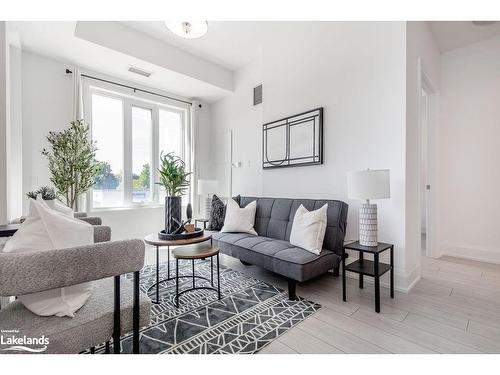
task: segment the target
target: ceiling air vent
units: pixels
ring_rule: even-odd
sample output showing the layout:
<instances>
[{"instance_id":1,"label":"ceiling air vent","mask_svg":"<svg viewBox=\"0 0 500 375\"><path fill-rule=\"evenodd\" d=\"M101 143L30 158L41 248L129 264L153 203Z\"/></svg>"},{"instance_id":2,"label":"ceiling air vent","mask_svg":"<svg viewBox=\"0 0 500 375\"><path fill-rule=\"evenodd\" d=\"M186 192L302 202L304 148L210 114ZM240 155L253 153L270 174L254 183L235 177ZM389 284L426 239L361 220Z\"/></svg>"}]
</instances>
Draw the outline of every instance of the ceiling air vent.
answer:
<instances>
[{"instance_id":1,"label":"ceiling air vent","mask_svg":"<svg viewBox=\"0 0 500 375\"><path fill-rule=\"evenodd\" d=\"M145 77L150 77L152 73L141 69L139 68L133 67L129 67L128 71Z\"/></svg>"}]
</instances>

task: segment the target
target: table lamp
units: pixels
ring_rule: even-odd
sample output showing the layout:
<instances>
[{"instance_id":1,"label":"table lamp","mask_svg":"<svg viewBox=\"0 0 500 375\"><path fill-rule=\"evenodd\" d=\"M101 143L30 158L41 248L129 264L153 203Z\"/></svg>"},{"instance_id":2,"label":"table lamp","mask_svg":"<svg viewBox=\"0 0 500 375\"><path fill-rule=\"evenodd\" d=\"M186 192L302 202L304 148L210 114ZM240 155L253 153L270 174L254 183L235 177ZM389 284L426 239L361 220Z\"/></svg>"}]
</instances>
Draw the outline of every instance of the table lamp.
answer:
<instances>
[{"instance_id":1,"label":"table lamp","mask_svg":"<svg viewBox=\"0 0 500 375\"><path fill-rule=\"evenodd\" d=\"M217 185L218 185L216 180L206 180L200 179L198 181L197 190L198 194L205 197L204 200L205 217L207 220L210 216L211 206L211 197L217 190ZM201 213L201 208L200 211Z\"/></svg>"},{"instance_id":2,"label":"table lamp","mask_svg":"<svg viewBox=\"0 0 500 375\"><path fill-rule=\"evenodd\" d=\"M377 246L377 204L370 204L370 199L381 199L390 198L390 173L389 169L373 170L369 170L349 172L347 177L348 191L348 199L365 199L366 203L362 204L359 211L359 243L364 246Z\"/></svg>"}]
</instances>

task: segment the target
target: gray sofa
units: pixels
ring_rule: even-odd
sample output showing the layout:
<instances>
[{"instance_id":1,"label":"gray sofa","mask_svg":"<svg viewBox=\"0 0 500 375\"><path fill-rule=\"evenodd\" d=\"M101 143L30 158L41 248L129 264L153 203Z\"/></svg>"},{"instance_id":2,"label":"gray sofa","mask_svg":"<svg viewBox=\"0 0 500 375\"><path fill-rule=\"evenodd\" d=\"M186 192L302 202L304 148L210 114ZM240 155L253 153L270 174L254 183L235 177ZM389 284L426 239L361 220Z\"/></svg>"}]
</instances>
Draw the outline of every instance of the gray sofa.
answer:
<instances>
[{"instance_id":1,"label":"gray sofa","mask_svg":"<svg viewBox=\"0 0 500 375\"><path fill-rule=\"evenodd\" d=\"M243 264L250 264L259 266L288 278L289 299L296 299L295 291L297 282L306 281L332 270L334 276L338 276L341 257L346 228L348 207L346 203L335 200L321 200L299 199L241 197L240 206L244 207L252 201L257 201L257 208L254 228L258 234L257 236L244 233L213 233L213 241L220 248L221 252L241 260ZM314 210L319 208L328 202L327 221L327 227L321 255L316 255L301 248L291 245L289 241L293 220L296 210L302 204L309 210Z\"/></svg>"}]
</instances>

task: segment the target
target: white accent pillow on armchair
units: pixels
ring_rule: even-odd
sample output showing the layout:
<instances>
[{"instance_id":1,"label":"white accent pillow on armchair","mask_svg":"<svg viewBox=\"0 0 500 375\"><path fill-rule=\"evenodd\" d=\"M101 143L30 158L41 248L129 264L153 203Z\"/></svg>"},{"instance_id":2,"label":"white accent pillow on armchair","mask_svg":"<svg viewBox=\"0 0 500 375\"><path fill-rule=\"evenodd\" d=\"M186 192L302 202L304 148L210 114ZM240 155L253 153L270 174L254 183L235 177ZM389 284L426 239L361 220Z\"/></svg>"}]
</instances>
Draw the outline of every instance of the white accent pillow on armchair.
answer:
<instances>
[{"instance_id":1,"label":"white accent pillow on armchair","mask_svg":"<svg viewBox=\"0 0 500 375\"><path fill-rule=\"evenodd\" d=\"M257 233L254 228L257 201L250 202L245 208L240 208L238 204L232 199L228 199L223 228L222 226L221 232L230 232L247 233L257 235Z\"/></svg>"},{"instance_id":2,"label":"white accent pillow on armchair","mask_svg":"<svg viewBox=\"0 0 500 375\"><path fill-rule=\"evenodd\" d=\"M74 211L70 208L57 199L53 199L55 200L44 200L48 207L64 214L71 217L74 217Z\"/></svg>"},{"instance_id":3,"label":"white accent pillow on armchair","mask_svg":"<svg viewBox=\"0 0 500 375\"><path fill-rule=\"evenodd\" d=\"M290 236L290 242L291 244L302 248L319 256L321 252L327 225L327 214L328 204L323 205L321 208L313 211L309 211L301 204L295 213Z\"/></svg>"},{"instance_id":4,"label":"white accent pillow on armchair","mask_svg":"<svg viewBox=\"0 0 500 375\"><path fill-rule=\"evenodd\" d=\"M5 245L3 252L19 253L51 250L93 244L93 227L89 224L52 209L43 201L30 199L30 210L28 216L19 229ZM55 315L60 317L65 316L74 317L76 311L82 307L90 296L92 282L81 284L18 296L19 300L28 309L34 313L43 316Z\"/></svg>"}]
</instances>

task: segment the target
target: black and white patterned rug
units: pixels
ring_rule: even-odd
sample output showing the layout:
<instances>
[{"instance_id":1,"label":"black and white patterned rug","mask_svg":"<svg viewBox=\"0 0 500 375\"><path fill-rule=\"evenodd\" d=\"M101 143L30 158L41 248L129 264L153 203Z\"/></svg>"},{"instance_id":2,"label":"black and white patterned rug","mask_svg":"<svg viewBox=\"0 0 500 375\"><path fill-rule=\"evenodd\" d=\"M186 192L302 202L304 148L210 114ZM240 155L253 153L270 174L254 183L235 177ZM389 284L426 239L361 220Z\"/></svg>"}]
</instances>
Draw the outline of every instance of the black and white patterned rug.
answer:
<instances>
[{"instance_id":1,"label":"black and white patterned rug","mask_svg":"<svg viewBox=\"0 0 500 375\"><path fill-rule=\"evenodd\" d=\"M288 300L288 292L237 271L221 266L220 276L222 298L218 301L216 292L208 290L197 290L183 294L180 298L179 308L175 307L174 299L175 293L175 279L160 284L160 297L161 303L152 305L150 326L141 330L140 339L140 353L153 354L182 354L186 353L201 354L249 354L256 353L292 327L320 309L320 305L301 298L297 301ZM156 265L148 265L141 272L141 291L145 292L156 280ZM196 261L196 274L210 279L210 261ZM180 261L179 275L192 275L192 270L190 261ZM127 334L122 340L122 351L129 354L132 350L132 336ZM192 284L192 278L184 278L180 280L179 290L190 288ZM167 278L167 264L163 262L160 266L160 279ZM209 282L202 279L196 279L196 286L209 286ZM171 277L175 276L175 264L171 262ZM152 299L156 298L154 287L149 294ZM103 352L102 346L96 352ZM213 277L216 281L215 267Z\"/></svg>"}]
</instances>

